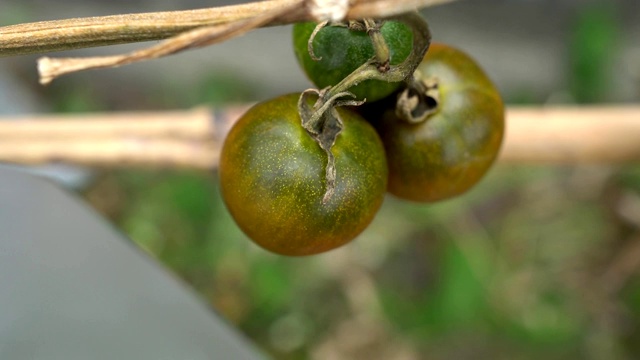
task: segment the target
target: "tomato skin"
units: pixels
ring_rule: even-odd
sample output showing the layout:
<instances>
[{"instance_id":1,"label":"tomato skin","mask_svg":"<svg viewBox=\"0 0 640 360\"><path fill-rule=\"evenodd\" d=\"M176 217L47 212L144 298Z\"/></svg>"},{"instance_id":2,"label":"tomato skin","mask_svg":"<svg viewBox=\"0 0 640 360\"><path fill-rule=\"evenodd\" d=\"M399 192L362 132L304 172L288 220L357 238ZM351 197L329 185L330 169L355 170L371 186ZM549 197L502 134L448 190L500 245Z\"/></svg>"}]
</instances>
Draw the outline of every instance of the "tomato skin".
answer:
<instances>
[{"instance_id":1,"label":"tomato skin","mask_svg":"<svg viewBox=\"0 0 640 360\"><path fill-rule=\"evenodd\" d=\"M314 54L322 60L316 61L311 58L308 51L308 41L317 24L312 22L294 24L293 30L293 41L296 58L308 77L319 89L335 85L375 55L370 37L364 32L350 30L346 27L328 26L319 31L313 42ZM411 52L413 44L413 34L409 28L401 22L393 21L386 21L380 30L390 51L390 65L396 65L402 63ZM387 96L400 87L400 82L393 83L376 80L367 80L350 89L359 100L376 101Z\"/></svg>"},{"instance_id":2,"label":"tomato skin","mask_svg":"<svg viewBox=\"0 0 640 360\"><path fill-rule=\"evenodd\" d=\"M373 127L358 115L346 109L337 109L344 126L332 149L336 162L337 175L335 193L324 205L326 154L301 125L297 108L298 94L290 94L257 104L246 113L233 127L225 140L222 150L219 169L222 195L229 211L240 228L256 243L266 249L279 254L294 256L317 254L336 248L352 240L372 221L382 202L386 190L387 178L387 166L383 146Z\"/></svg>"},{"instance_id":3,"label":"tomato skin","mask_svg":"<svg viewBox=\"0 0 640 360\"><path fill-rule=\"evenodd\" d=\"M389 192L400 198L420 202L432 202L447 199L464 193L479 181L489 169L499 152L504 132L504 106L498 91L484 72L470 57L461 51L446 45L434 43L418 68L419 74L423 79L434 77L438 79L440 95L438 111L419 124L410 124L399 120L393 111L387 111L376 126L385 145L389 166Z\"/></svg>"}]
</instances>

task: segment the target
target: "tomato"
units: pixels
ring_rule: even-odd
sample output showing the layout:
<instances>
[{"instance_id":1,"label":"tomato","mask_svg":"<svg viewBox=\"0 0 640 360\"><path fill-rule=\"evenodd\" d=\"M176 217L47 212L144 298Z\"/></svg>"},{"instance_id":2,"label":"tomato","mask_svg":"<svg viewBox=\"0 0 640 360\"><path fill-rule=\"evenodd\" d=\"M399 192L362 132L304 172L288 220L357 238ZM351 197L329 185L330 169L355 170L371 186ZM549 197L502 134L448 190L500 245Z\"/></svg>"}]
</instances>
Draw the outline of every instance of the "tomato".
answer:
<instances>
[{"instance_id":1,"label":"tomato","mask_svg":"<svg viewBox=\"0 0 640 360\"><path fill-rule=\"evenodd\" d=\"M356 113L342 108L336 109L344 126L332 148L336 167L335 193L324 204L326 154L302 126L297 106L299 94L290 94L260 103L251 108L231 129L223 144L219 167L222 195L227 207L237 224L255 243L275 253L294 256L316 254L336 248L350 241L369 225L381 204L386 191L387 177L387 166L383 146L374 128Z\"/></svg>"},{"instance_id":2,"label":"tomato","mask_svg":"<svg viewBox=\"0 0 640 360\"><path fill-rule=\"evenodd\" d=\"M294 24L293 32L294 51L299 63L311 81L320 89L335 85L375 55L371 39L366 32L351 30L346 27L334 26L327 26L318 32L313 42L314 55L321 59L317 61L311 58L308 49L308 41L317 24L312 22ZM406 25L397 21L388 21L383 24L380 31L389 49L390 55L390 65L396 65L402 63L411 52L413 44L413 33ZM355 94L358 99L372 102L384 98L400 87L400 82L394 83L377 80L367 80L348 90Z\"/></svg>"},{"instance_id":3,"label":"tomato","mask_svg":"<svg viewBox=\"0 0 640 360\"><path fill-rule=\"evenodd\" d=\"M421 202L430 202L450 198L465 192L482 178L495 160L500 148L504 132L504 106L500 94L481 68L466 53L443 44L432 44L416 73L420 80L434 79L438 82L439 102L435 111L423 122L414 125L400 120L393 110L388 110L376 126L384 142L389 164L389 192L403 199Z\"/></svg>"}]
</instances>

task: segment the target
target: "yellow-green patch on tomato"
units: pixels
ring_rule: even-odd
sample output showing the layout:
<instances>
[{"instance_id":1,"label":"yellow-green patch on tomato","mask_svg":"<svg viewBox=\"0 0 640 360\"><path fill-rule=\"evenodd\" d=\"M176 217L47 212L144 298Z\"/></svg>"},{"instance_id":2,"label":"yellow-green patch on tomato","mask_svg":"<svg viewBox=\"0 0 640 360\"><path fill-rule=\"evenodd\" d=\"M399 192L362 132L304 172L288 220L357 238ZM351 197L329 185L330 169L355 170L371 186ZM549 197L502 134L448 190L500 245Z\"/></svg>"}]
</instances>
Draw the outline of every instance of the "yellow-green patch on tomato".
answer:
<instances>
[{"instance_id":1,"label":"yellow-green patch on tomato","mask_svg":"<svg viewBox=\"0 0 640 360\"><path fill-rule=\"evenodd\" d=\"M383 146L374 128L358 115L346 109L337 109L344 126L332 149L335 159L337 176L334 195L324 204L323 197L326 189L325 174L327 155L302 127L297 105L299 94L290 94L257 104L248 111L233 127L224 142L219 166L222 194L226 205L237 224L255 243L273 252L285 255L305 255L316 254L336 248L352 240L372 221L382 202L387 185L387 166Z\"/></svg>"},{"instance_id":2,"label":"yellow-green patch on tomato","mask_svg":"<svg viewBox=\"0 0 640 360\"><path fill-rule=\"evenodd\" d=\"M294 24L293 34L294 51L299 63L311 81L320 89L335 85L363 64L374 57L374 50L371 39L366 32L351 30L346 27L336 26L327 26L318 32L313 42L314 54L321 59L317 61L312 59L308 51L308 41L317 24L311 22ZM380 31L390 51L390 65L396 65L402 63L411 52L413 44L413 34L407 26L397 21L388 21L383 24ZM365 99L371 102L384 98L400 87L401 83L394 83L377 80L367 80L349 90L355 94L359 100Z\"/></svg>"}]
</instances>

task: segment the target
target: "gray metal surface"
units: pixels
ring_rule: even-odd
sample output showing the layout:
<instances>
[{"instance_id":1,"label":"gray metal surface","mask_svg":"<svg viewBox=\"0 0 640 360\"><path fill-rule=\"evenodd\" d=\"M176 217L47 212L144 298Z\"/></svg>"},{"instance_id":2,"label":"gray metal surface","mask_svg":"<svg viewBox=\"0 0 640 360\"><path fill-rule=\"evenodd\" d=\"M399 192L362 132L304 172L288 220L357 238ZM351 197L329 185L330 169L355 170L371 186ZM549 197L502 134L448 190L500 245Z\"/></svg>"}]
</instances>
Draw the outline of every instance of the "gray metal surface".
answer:
<instances>
[{"instance_id":1,"label":"gray metal surface","mask_svg":"<svg viewBox=\"0 0 640 360\"><path fill-rule=\"evenodd\" d=\"M258 359L262 356L230 326L221 320L191 293L186 286L145 255L79 200L45 180L9 169L0 168L0 360L25 359L84 359Z\"/></svg>"}]
</instances>

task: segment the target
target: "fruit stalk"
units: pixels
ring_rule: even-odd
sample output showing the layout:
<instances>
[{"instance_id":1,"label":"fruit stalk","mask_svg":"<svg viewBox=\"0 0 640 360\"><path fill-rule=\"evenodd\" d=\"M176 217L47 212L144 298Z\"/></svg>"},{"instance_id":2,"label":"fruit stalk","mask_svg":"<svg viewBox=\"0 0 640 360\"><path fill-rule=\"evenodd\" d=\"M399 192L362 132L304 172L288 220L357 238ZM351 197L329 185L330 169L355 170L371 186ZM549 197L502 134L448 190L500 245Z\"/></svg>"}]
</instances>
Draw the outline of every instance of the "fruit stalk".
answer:
<instances>
[{"instance_id":1,"label":"fruit stalk","mask_svg":"<svg viewBox=\"0 0 640 360\"><path fill-rule=\"evenodd\" d=\"M410 78L424 57L428 49L431 42L431 33L429 29L428 24L417 12L412 12L390 18L390 20L395 20L403 22L410 28L413 33L413 43L412 50L408 57L400 64L394 66L390 66L388 71L382 73L376 65L376 61L371 61L364 64L353 72L339 83L329 89L326 94L326 98L330 98L339 93L347 92L352 87L366 80L380 80L390 82L400 82Z\"/></svg>"},{"instance_id":2,"label":"fruit stalk","mask_svg":"<svg viewBox=\"0 0 640 360\"><path fill-rule=\"evenodd\" d=\"M416 11L391 18L405 23L413 33L413 44L411 53L401 64L390 66L381 71L377 57L366 62L336 85L319 91L311 89L302 93L298 103L298 107L302 126L307 130L309 134L327 154L326 177L326 189L323 202L328 202L335 190L335 182L337 170L335 166L335 159L331 151L332 147L341 131L342 125L335 111L335 106L348 105L361 105L362 102L340 99L347 96L356 97L347 90L363 81L371 79L393 82L404 81L412 77L413 73L424 57L429 47L431 40L431 34L427 23ZM384 58L389 53L382 37L377 38L374 34L374 47L378 46L376 54ZM318 94L318 99L310 109L307 100L310 93ZM368 30L371 22L366 22Z\"/></svg>"}]
</instances>

